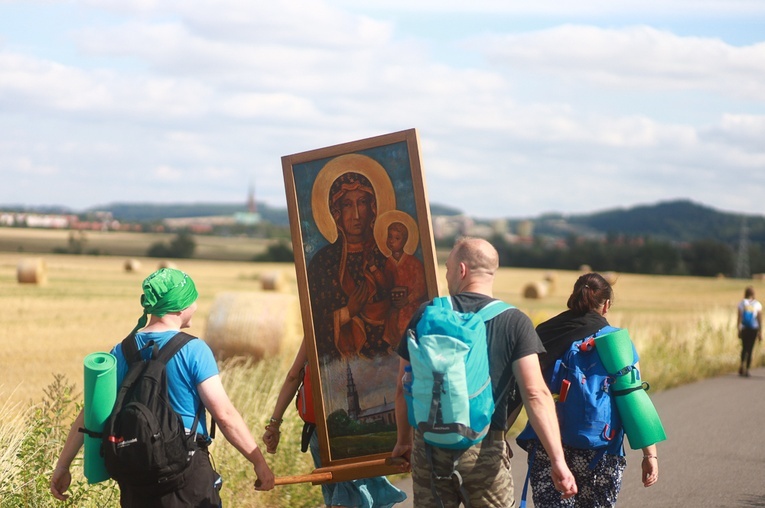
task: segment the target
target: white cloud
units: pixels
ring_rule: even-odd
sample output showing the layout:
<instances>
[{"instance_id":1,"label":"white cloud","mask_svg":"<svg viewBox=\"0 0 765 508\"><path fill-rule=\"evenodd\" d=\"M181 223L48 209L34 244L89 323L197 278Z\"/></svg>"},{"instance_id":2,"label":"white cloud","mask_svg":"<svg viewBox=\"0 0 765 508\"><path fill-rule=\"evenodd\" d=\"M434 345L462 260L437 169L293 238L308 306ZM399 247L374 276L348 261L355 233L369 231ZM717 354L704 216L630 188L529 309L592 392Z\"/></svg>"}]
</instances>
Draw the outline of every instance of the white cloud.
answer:
<instances>
[{"instance_id":1,"label":"white cloud","mask_svg":"<svg viewBox=\"0 0 765 508\"><path fill-rule=\"evenodd\" d=\"M531 2L520 0L476 0L469 2L458 0L421 0L414 2L407 0L365 0L364 8L378 11L425 12L450 13L536 15L559 17L607 16L625 14L648 13L668 15L686 15L716 14L724 16L765 13L765 5L758 0L674 0L670 2L662 0L625 0L617 2L610 0L584 0L576 2L569 2L557 0L538 0ZM360 5L352 0L336 0L332 3L351 9Z\"/></svg>"},{"instance_id":2,"label":"white cloud","mask_svg":"<svg viewBox=\"0 0 765 508\"><path fill-rule=\"evenodd\" d=\"M182 179L185 173L180 169L172 167L166 165L162 165L155 168L153 172L153 175L156 180L171 182L178 181Z\"/></svg>"},{"instance_id":3,"label":"white cloud","mask_svg":"<svg viewBox=\"0 0 765 508\"><path fill-rule=\"evenodd\" d=\"M29 177L37 177L52 176L58 173L59 169L54 165L37 162L28 157L18 157L5 160L2 165L8 168L12 171Z\"/></svg>"},{"instance_id":4,"label":"white cloud","mask_svg":"<svg viewBox=\"0 0 765 508\"><path fill-rule=\"evenodd\" d=\"M764 173L762 140L765 133L765 42L736 47L715 38L681 35L645 24L602 29L586 21L546 29L466 36L461 31L446 43L396 25L384 7L378 12L347 3L290 1L265 4L242 0L188 2L103 0L60 4L79 10L81 20L98 11L87 26L61 19L68 51L65 59L12 41L0 50L0 127L5 137L0 168L21 168L8 162L27 160L30 168L57 168L49 183L60 191L43 197L77 207L142 196L146 181L169 183L187 200L243 200L252 181L260 199L279 206L285 203L280 156L413 127L418 127L431 202L448 202L484 217L530 215L543 211L577 212L675 197L690 197L711 205L731 203L734 195L765 192L761 177L747 188L728 180L735 171ZM524 12L544 14L551 2L422 3L416 7L442 13L468 7L471 14ZM0 187L0 204L21 199L25 190L10 192L7 185ZM648 2L648 11L670 13L664 3ZM587 12L605 4L587 1L576 6ZM697 9L721 9L722 2L701 2ZM737 3L740 16L754 5ZM450 50L461 53L459 61L450 61ZM765 214L765 202L754 207Z\"/></svg>"},{"instance_id":5,"label":"white cloud","mask_svg":"<svg viewBox=\"0 0 765 508\"><path fill-rule=\"evenodd\" d=\"M639 26L622 29L607 29L591 26L566 25L536 32L481 37L469 45L476 50L482 48L493 63L511 72L518 69L528 72L541 72L568 80L583 80L600 86L634 90L705 90L736 98L765 100L765 42L738 48L713 38L685 37L646 26Z\"/></svg>"}]
</instances>

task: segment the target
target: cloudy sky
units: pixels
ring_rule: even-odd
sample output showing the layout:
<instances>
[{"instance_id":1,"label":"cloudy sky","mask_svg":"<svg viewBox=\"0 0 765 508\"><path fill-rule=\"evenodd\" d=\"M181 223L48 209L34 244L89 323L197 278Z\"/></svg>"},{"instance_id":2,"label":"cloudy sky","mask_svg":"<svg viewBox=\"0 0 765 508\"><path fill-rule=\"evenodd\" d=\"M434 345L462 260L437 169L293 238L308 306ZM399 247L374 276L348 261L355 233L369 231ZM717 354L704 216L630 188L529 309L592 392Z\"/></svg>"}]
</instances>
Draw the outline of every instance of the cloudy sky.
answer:
<instances>
[{"instance_id":1,"label":"cloudy sky","mask_svg":"<svg viewBox=\"0 0 765 508\"><path fill-rule=\"evenodd\" d=\"M114 202L243 202L252 184L260 202L286 207L280 160L283 155L416 127L430 202L451 204L476 217L529 217L548 212L579 213L685 198L725 211L765 215L765 3L761 0L583 0L579 1L461 0L294 0L263 2L248 0L0 0L0 205L63 205L78 210Z\"/></svg>"}]
</instances>

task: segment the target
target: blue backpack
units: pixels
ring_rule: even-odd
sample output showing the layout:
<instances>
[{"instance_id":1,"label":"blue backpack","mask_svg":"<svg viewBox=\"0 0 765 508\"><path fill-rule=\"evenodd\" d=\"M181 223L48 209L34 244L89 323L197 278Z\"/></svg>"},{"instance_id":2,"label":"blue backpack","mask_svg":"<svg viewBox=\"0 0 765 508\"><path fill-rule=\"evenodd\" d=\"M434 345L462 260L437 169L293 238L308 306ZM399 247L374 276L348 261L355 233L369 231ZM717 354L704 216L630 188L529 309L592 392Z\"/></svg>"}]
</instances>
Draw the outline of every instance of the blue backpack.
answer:
<instances>
[{"instance_id":1,"label":"blue backpack","mask_svg":"<svg viewBox=\"0 0 765 508\"><path fill-rule=\"evenodd\" d=\"M754 300L745 300L742 313L742 324L744 328L751 329L755 329L759 327L754 309Z\"/></svg>"},{"instance_id":2,"label":"blue backpack","mask_svg":"<svg viewBox=\"0 0 765 508\"><path fill-rule=\"evenodd\" d=\"M449 296L433 299L432 304L426 307L416 327L416 334L409 329L408 346L413 377L411 397L407 397L408 413L415 419L409 423L422 431L425 443L442 448L463 449L481 441L488 433L494 409L494 402L489 367L488 349L485 322L514 307L498 300L492 301L476 313L462 313L454 310Z\"/></svg>"},{"instance_id":3,"label":"blue backpack","mask_svg":"<svg viewBox=\"0 0 765 508\"><path fill-rule=\"evenodd\" d=\"M573 343L567 352L556 362L550 385L551 392L558 394L556 406L561 432L562 442L573 447L583 449L598 449L608 446L613 440L621 435L622 425L610 388L618 373L608 373L595 348L594 338L619 329L607 325L593 336Z\"/></svg>"},{"instance_id":4,"label":"blue backpack","mask_svg":"<svg viewBox=\"0 0 765 508\"><path fill-rule=\"evenodd\" d=\"M619 330L618 328L606 326L591 336L573 343L555 364L553 372L548 384L556 400L556 409L563 443L578 449L604 449L622 436L622 423L616 405L611 388L617 376L631 370L635 362L618 373L608 373L595 348L594 338ZM518 436L519 444L523 441L537 437L531 426L527 425L523 432Z\"/></svg>"}]
</instances>

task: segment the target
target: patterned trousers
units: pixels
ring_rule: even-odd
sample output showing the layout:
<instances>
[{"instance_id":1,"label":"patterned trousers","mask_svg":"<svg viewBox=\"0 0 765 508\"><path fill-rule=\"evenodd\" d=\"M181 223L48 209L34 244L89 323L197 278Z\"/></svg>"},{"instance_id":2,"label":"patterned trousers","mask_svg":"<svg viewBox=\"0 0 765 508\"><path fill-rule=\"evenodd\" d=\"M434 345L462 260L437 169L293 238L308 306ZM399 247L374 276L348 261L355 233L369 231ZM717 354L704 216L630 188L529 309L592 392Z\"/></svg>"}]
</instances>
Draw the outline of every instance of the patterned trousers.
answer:
<instances>
[{"instance_id":1,"label":"patterned trousers","mask_svg":"<svg viewBox=\"0 0 765 508\"><path fill-rule=\"evenodd\" d=\"M622 478L626 463L625 456L603 455L592 470L589 466L599 453L597 450L586 450L574 448L564 445L564 452L567 464L575 477L578 488L578 494L571 498L564 500L559 492L555 490L551 476L551 463L549 457L540 442L536 441L533 445L536 449L533 455L529 447L529 461L533 457L533 461L530 465L530 479L534 503L537 508L601 508L614 507L621 487Z\"/></svg>"}]
</instances>

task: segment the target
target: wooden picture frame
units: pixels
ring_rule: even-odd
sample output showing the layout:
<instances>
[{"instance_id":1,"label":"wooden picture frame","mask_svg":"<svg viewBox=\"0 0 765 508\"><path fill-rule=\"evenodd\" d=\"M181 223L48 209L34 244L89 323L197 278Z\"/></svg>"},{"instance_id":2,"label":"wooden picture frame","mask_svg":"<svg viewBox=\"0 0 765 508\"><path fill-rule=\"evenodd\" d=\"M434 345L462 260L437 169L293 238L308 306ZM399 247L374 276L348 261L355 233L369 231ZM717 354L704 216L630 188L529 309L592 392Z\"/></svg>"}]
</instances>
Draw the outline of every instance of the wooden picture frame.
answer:
<instances>
[{"instance_id":1,"label":"wooden picture frame","mask_svg":"<svg viewBox=\"0 0 765 508\"><path fill-rule=\"evenodd\" d=\"M306 347L309 360L322 468L335 468L334 482L400 472L382 464L396 443L395 395L399 358L395 350L413 313L420 304L438 295L436 257L416 129L412 129L281 157L282 161Z\"/></svg>"}]
</instances>

